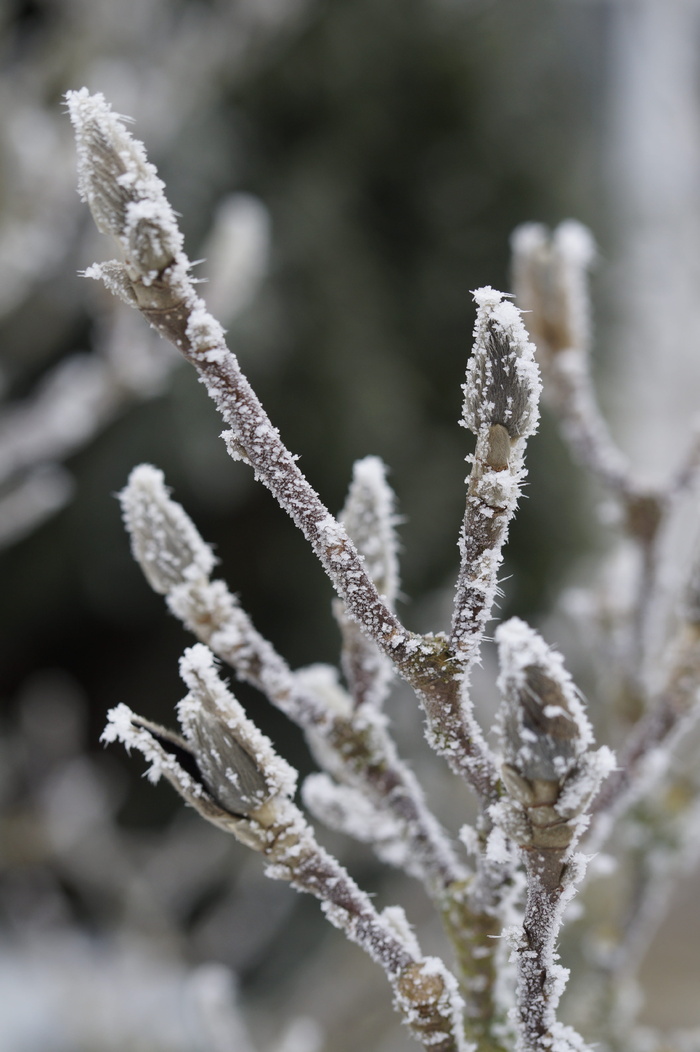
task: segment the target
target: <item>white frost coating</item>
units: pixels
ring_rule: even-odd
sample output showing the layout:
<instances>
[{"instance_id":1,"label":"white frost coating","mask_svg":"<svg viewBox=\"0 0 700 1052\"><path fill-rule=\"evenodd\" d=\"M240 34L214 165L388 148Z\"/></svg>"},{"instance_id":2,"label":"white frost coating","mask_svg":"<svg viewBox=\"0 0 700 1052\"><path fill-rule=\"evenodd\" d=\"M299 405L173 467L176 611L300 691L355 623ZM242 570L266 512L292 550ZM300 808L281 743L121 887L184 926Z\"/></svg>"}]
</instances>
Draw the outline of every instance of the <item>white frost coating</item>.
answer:
<instances>
[{"instance_id":1,"label":"white frost coating","mask_svg":"<svg viewBox=\"0 0 700 1052\"><path fill-rule=\"evenodd\" d=\"M516 259L530 258L543 251L549 243L549 230L542 224L530 222L518 226L511 235L511 247Z\"/></svg>"},{"instance_id":2,"label":"white frost coating","mask_svg":"<svg viewBox=\"0 0 700 1052\"><path fill-rule=\"evenodd\" d=\"M200 299L196 299L189 312L186 330L186 335L195 350L205 353L208 361L217 361L222 359L230 353L225 343L225 334L221 325L209 312L204 302Z\"/></svg>"},{"instance_id":3,"label":"white frost coating","mask_svg":"<svg viewBox=\"0 0 700 1052\"><path fill-rule=\"evenodd\" d=\"M124 522L131 539L132 552L152 588L160 594L166 594L179 584L207 579L216 561L211 549L202 539L191 520L180 505L171 499L161 470L143 463L132 470L126 487L119 494Z\"/></svg>"},{"instance_id":4,"label":"white frost coating","mask_svg":"<svg viewBox=\"0 0 700 1052\"><path fill-rule=\"evenodd\" d=\"M594 1052L593 1048L584 1041L580 1034L571 1027L562 1023L556 1021L550 1026L551 1039L550 1052Z\"/></svg>"},{"instance_id":5,"label":"white frost coating","mask_svg":"<svg viewBox=\"0 0 700 1052\"><path fill-rule=\"evenodd\" d=\"M293 797L296 788L297 772L275 752L271 742L246 715L242 707L218 676L212 652L201 643L186 650L180 662L180 673L190 692L178 705L178 713L186 737L193 746L200 766L205 774L210 772L218 781L229 782L235 790L240 789L235 776L241 777L240 769L229 771L223 756L202 756L196 746L201 743L201 725L197 726L203 710L209 715L218 718L232 736L239 749L249 756L257 769L267 797L278 796ZM251 786L251 796L259 794L257 786ZM237 751L234 755L234 761L241 760ZM241 796L246 796L245 785Z\"/></svg>"},{"instance_id":6,"label":"white frost coating","mask_svg":"<svg viewBox=\"0 0 700 1052\"><path fill-rule=\"evenodd\" d=\"M475 828L465 823L459 830L458 837L464 846L468 855L475 857L479 857L481 846L479 836Z\"/></svg>"},{"instance_id":7,"label":"white frost coating","mask_svg":"<svg viewBox=\"0 0 700 1052\"><path fill-rule=\"evenodd\" d=\"M473 292L478 308L474 329L474 350L467 367L467 379L463 388L465 396L462 423L478 436L484 429L496 424L504 426L512 439L526 438L535 432L539 418L538 402L541 389L539 371L535 361L535 346L530 342L518 308L504 299L504 294L488 286Z\"/></svg>"},{"instance_id":8,"label":"white frost coating","mask_svg":"<svg viewBox=\"0 0 700 1052\"><path fill-rule=\"evenodd\" d=\"M499 826L495 826L490 832L486 844L485 857L487 861L497 864L506 864L512 861L512 852L507 838Z\"/></svg>"},{"instance_id":9,"label":"white frost coating","mask_svg":"<svg viewBox=\"0 0 700 1052\"><path fill-rule=\"evenodd\" d=\"M561 222L554 232L553 239L553 244L563 260L570 265L585 269L593 263L597 254L597 247L593 235L589 229L577 220L570 219Z\"/></svg>"},{"instance_id":10,"label":"white frost coating","mask_svg":"<svg viewBox=\"0 0 700 1052\"><path fill-rule=\"evenodd\" d=\"M124 126L124 118L114 113L102 94L91 95L86 88L66 93L69 114L75 130L78 156L78 181L80 196L88 203L99 230L115 238L123 250L127 264L146 285L162 270L182 254L183 241L174 213L164 194L164 185L157 175L156 169L148 160L142 143L133 139Z\"/></svg>"},{"instance_id":11,"label":"white frost coating","mask_svg":"<svg viewBox=\"0 0 700 1052\"><path fill-rule=\"evenodd\" d=\"M465 1038L462 1021L465 1006L456 979L439 958L429 956L421 959L420 974L428 979L435 977L440 979L443 985L443 992L437 1003L443 1018L450 1018L453 1022L451 1035L454 1040L456 1052L477 1052L477 1046ZM412 1013L415 1013L416 1021L420 1026L420 1014L401 995L397 995L396 1001L404 1013L410 1025ZM421 1033L421 1040L426 1047L430 1044L429 1034ZM435 1045L444 1040L444 1036L435 1031L434 1036Z\"/></svg>"},{"instance_id":12,"label":"white frost coating","mask_svg":"<svg viewBox=\"0 0 700 1052\"><path fill-rule=\"evenodd\" d=\"M616 754L607 746L602 746L594 752L588 752L580 758L577 768L576 777L568 780L559 795L555 809L563 815L574 814L581 810L593 797L604 781L617 767Z\"/></svg>"},{"instance_id":13,"label":"white frost coating","mask_svg":"<svg viewBox=\"0 0 700 1052\"><path fill-rule=\"evenodd\" d=\"M395 528L398 520L395 511L395 496L386 479L387 468L379 457L369 456L353 464L353 478L343 510L340 517L351 539L365 560L366 569L383 597L392 609L399 589L398 544Z\"/></svg>"},{"instance_id":14,"label":"white frost coating","mask_svg":"<svg viewBox=\"0 0 700 1052\"><path fill-rule=\"evenodd\" d=\"M577 220L566 220L560 224L552 234L544 226L537 224L527 224L515 230L511 238L518 303L530 313L529 318L533 333L544 351L559 353L570 348L576 348L587 354L590 341L590 312L587 282L587 273L596 256L596 245L591 232Z\"/></svg>"}]
</instances>

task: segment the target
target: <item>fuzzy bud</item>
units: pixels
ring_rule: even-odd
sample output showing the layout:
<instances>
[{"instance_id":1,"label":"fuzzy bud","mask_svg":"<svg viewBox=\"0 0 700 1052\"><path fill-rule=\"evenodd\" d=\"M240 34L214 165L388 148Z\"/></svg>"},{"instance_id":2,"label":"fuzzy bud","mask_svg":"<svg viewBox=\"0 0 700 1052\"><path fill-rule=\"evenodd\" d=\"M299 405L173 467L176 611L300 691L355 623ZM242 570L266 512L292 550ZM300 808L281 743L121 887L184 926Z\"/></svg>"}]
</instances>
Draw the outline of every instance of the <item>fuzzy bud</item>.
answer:
<instances>
[{"instance_id":1,"label":"fuzzy bud","mask_svg":"<svg viewBox=\"0 0 700 1052\"><path fill-rule=\"evenodd\" d=\"M66 102L75 131L78 151L78 181L81 198L87 202L99 230L114 237L122 249L130 277L148 284L182 252L182 238L173 211L164 194L164 185L157 175L156 169L147 159L143 144L132 138L125 128L124 119L113 113L102 94L92 95L84 88L66 93Z\"/></svg>"},{"instance_id":2,"label":"fuzzy bud","mask_svg":"<svg viewBox=\"0 0 700 1052\"><path fill-rule=\"evenodd\" d=\"M218 677L211 652L201 643L186 651L181 661L181 673L191 691L177 706L184 737L134 714L125 704L118 705L108 713L108 723L102 736L103 742L121 741L127 749L136 748L150 761L149 778L154 784L162 776L166 777L185 800L206 819L223 828L254 849L261 850L265 845L265 830L276 825L295 791L297 773L276 754L270 742L246 716L241 706Z\"/></svg>"},{"instance_id":3,"label":"fuzzy bud","mask_svg":"<svg viewBox=\"0 0 700 1052\"><path fill-rule=\"evenodd\" d=\"M186 650L180 664L181 675L190 689L188 694L178 705L178 715L186 739L195 757L205 785L212 797L233 814L247 816L256 812L273 797L280 794L292 796L297 778L295 772L276 755L270 742L246 716L240 704L220 680L215 669L213 656L206 646L199 644Z\"/></svg>"},{"instance_id":4,"label":"fuzzy bud","mask_svg":"<svg viewBox=\"0 0 700 1052\"><path fill-rule=\"evenodd\" d=\"M496 727L503 754L502 775L510 800L495 816L507 833L519 843L551 848L566 848L576 834L570 820L583 812L614 763L614 758L608 749L593 750L593 733L579 694L558 653L550 649L536 632L519 619L514 618L499 627L496 633L501 670L498 685L503 700Z\"/></svg>"},{"instance_id":5,"label":"fuzzy bud","mask_svg":"<svg viewBox=\"0 0 700 1052\"><path fill-rule=\"evenodd\" d=\"M350 537L365 560L366 567L380 594L384 595L392 607L395 600L399 585L397 549L398 545L395 530L394 494L386 481L386 467L378 457L370 456L356 462L353 467L353 478L345 505L340 517Z\"/></svg>"},{"instance_id":6,"label":"fuzzy bud","mask_svg":"<svg viewBox=\"0 0 700 1052\"><path fill-rule=\"evenodd\" d=\"M179 584L208 578L215 563L213 552L205 543L181 506L171 499L161 470L143 463L132 470L126 487L119 494L124 522L130 536L132 552L152 588L159 594L167 594Z\"/></svg>"},{"instance_id":7,"label":"fuzzy bud","mask_svg":"<svg viewBox=\"0 0 700 1052\"><path fill-rule=\"evenodd\" d=\"M491 458L507 467L510 441L530 436L536 430L539 417L538 404L541 385L534 358L535 348L529 341L519 310L504 298L504 294L487 287L473 292L478 309L474 332L474 349L468 365L464 394L463 424L479 437L486 431L491 433L490 444L493 448Z\"/></svg>"}]
</instances>

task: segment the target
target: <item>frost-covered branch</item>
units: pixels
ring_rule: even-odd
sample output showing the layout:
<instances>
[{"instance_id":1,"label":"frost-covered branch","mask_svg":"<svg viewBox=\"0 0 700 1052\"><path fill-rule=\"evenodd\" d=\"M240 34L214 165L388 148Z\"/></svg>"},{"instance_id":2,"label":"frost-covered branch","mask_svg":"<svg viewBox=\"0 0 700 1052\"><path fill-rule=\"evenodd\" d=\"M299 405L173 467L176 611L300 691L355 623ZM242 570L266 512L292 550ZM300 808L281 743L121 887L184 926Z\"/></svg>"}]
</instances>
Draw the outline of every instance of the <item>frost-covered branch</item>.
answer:
<instances>
[{"instance_id":1,"label":"frost-covered branch","mask_svg":"<svg viewBox=\"0 0 700 1052\"><path fill-rule=\"evenodd\" d=\"M631 464L613 440L600 409L591 372L588 272L596 251L590 231L575 221L566 221L552 233L539 224L528 224L516 229L512 239L514 282L519 305L526 311L527 324L537 346L544 379L544 392L575 458L600 481L619 507L620 523L635 545L640 564L625 630L627 655L626 688L643 706L645 699L644 662L656 600L660 589L660 544L666 527L675 514L682 492L697 476L695 449L681 455L660 485L642 485L634 476Z\"/></svg>"},{"instance_id":2,"label":"frost-covered branch","mask_svg":"<svg viewBox=\"0 0 700 1052\"><path fill-rule=\"evenodd\" d=\"M608 831L614 814L637 799L640 792L650 791L651 781L659 779L672 757L672 747L677 738L688 731L700 714L700 622L693 620L683 626L672 650L672 660L665 685L652 702L648 711L631 730L619 753L619 767L606 782L593 804L603 830Z\"/></svg>"},{"instance_id":3,"label":"frost-covered branch","mask_svg":"<svg viewBox=\"0 0 700 1052\"><path fill-rule=\"evenodd\" d=\"M184 654L180 669L190 692L177 706L183 737L136 716L123 704L112 710L103 737L106 741L118 740L141 751L150 763L149 778L155 782L163 775L189 804L204 817L264 856L267 876L288 881L299 891L310 893L320 901L326 917L382 967L393 989L395 1005L412 1035L430 1052L467 1052L462 1026L461 1003L455 979L438 959L423 957L402 912L395 907L380 915L338 862L317 844L311 828L292 801L297 775L274 751L268 739L258 731L216 673L211 652L200 643Z\"/></svg>"},{"instance_id":4,"label":"frost-covered branch","mask_svg":"<svg viewBox=\"0 0 700 1052\"><path fill-rule=\"evenodd\" d=\"M411 654L417 646L379 596L344 528L329 513L296 465L296 458L287 450L225 342L223 331L195 292L176 219L153 166L147 160L143 146L128 134L122 121L113 114L102 96L90 96L86 89L66 96L78 143L80 189L100 229L118 242L125 260L94 266L86 274L104 281L110 290L138 309L155 328L175 344L196 369L230 429L228 451L252 465L258 479L266 485L304 533L352 614L389 651Z\"/></svg>"},{"instance_id":5,"label":"frost-covered branch","mask_svg":"<svg viewBox=\"0 0 700 1052\"><path fill-rule=\"evenodd\" d=\"M568 973L557 962L556 945L565 907L585 871L584 858L573 853L587 822L586 811L601 783L614 766L614 756L607 747L592 751L593 735L580 698L559 654L549 649L539 635L517 618L500 626L496 634L501 672L497 683L503 698L497 728L503 754L503 777L508 795L490 810L496 825L520 847L527 878L527 894L523 926L510 935L518 966L517 1020L521 1052L543 1052L555 1045L562 1050L580 1047L580 1039L556 1021L556 1010Z\"/></svg>"},{"instance_id":6,"label":"frost-covered branch","mask_svg":"<svg viewBox=\"0 0 700 1052\"><path fill-rule=\"evenodd\" d=\"M147 464L135 468L121 497L124 520L130 535L133 553L153 589L166 597L169 608L184 624L235 670L237 676L263 692L271 702L305 731L315 754L340 781L370 793L368 804L384 817L373 829L381 842L389 822L393 838L403 846L392 860L416 873L440 901L449 893L448 889L464 881L466 874L444 834L427 807L420 785L398 756L382 716L371 706L356 710L348 696L335 681L330 668L294 674L272 645L257 632L249 617L222 580L210 581L215 557L182 507L169 497L161 472ZM366 827L366 839L373 841L372 828Z\"/></svg>"},{"instance_id":7,"label":"frost-covered branch","mask_svg":"<svg viewBox=\"0 0 700 1052\"><path fill-rule=\"evenodd\" d=\"M257 479L265 484L304 534L333 583L346 610L414 688L427 713L432 745L448 759L453 769L468 779L485 800L497 797L497 775L474 720L466 711L453 656L442 637L420 637L408 631L379 593L363 561L341 523L331 515L296 464L296 457L286 448L226 343L221 326L214 320L195 291L177 222L153 166L147 161L143 145L133 140L101 95L92 96L84 89L66 95L78 145L80 188L99 228L116 239L124 260L92 266L85 274L103 281L112 292L137 309L163 335L173 343L195 367L230 430L225 437L230 455L252 465Z\"/></svg>"}]
</instances>

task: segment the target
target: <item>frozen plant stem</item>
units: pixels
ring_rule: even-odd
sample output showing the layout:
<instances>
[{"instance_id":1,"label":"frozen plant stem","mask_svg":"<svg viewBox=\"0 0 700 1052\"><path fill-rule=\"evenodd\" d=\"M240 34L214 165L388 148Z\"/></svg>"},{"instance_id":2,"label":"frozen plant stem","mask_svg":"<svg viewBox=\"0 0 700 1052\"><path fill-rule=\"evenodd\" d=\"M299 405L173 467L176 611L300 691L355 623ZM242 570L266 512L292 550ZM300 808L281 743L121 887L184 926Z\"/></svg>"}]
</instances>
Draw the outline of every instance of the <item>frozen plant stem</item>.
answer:
<instances>
[{"instance_id":1,"label":"frozen plant stem","mask_svg":"<svg viewBox=\"0 0 700 1052\"><path fill-rule=\"evenodd\" d=\"M526 312L527 324L532 338L537 346L545 380L545 395L560 419L564 436L568 440L575 458L595 474L614 493L622 497L633 489L628 461L614 443L599 409L590 371L590 355L588 270L595 256L595 244L589 231L577 221L565 221L551 235L543 225L531 223L519 227L512 236L513 274L517 303Z\"/></svg>"},{"instance_id":2,"label":"frozen plant stem","mask_svg":"<svg viewBox=\"0 0 700 1052\"><path fill-rule=\"evenodd\" d=\"M404 830L410 849L410 857L433 896L442 902L450 886L463 882L467 876L448 840L428 808L419 784L399 758L383 721L373 710L358 712L340 702L333 706L307 688L302 677L296 676L270 642L262 637L223 581L210 580L215 558L184 509L169 496L161 471L147 464L134 469L120 497L125 524L130 535L133 554L154 590L165 596L169 609L217 655L234 669L238 677L263 692L270 702L307 733L320 739L334 753L334 762L345 771L348 783L366 788L377 804L391 811Z\"/></svg>"},{"instance_id":3,"label":"frozen plant stem","mask_svg":"<svg viewBox=\"0 0 700 1052\"><path fill-rule=\"evenodd\" d=\"M131 537L132 552L154 590L165 596L169 608L195 635L233 668L239 678L261 690L275 706L303 729L321 765L332 771L341 788L361 791L363 811L375 809L383 829L390 815L396 840L390 860L423 881L440 914L457 959L475 1036L484 1035L493 1016L493 951L500 928L497 915L472 894L473 877L457 858L452 844L426 804L423 791L412 770L400 759L383 717L371 703L354 708L337 684L332 684L333 705L321 691L311 691L309 675L294 674L269 641L258 633L244 609L222 581L209 579L215 558L182 507L169 496L161 472L147 464L133 469L128 484L120 495L125 524ZM366 818L362 837L372 843L370 819ZM324 784L324 800L329 796ZM474 955L477 944L482 952Z\"/></svg>"},{"instance_id":4,"label":"frozen plant stem","mask_svg":"<svg viewBox=\"0 0 700 1052\"><path fill-rule=\"evenodd\" d=\"M150 763L149 778L155 782L162 774L200 815L264 856L268 877L289 881L292 886L319 899L326 917L383 968L394 993L394 1003L413 1036L430 1052L466 1052L457 982L439 959L423 957L404 917L398 924L396 908L385 917L377 913L368 896L360 890L341 865L317 844L312 830L292 800L297 774L275 753L269 740L257 729L217 675L212 654L202 643L186 651L180 669L190 692L177 707L183 738L136 715L123 704L110 711L105 741L121 740L127 748L136 747Z\"/></svg>"},{"instance_id":5,"label":"frozen plant stem","mask_svg":"<svg viewBox=\"0 0 700 1052\"><path fill-rule=\"evenodd\" d=\"M571 220L562 223L551 233L541 224L525 224L515 231L512 238L514 283L518 305L526 312L527 324L537 348L544 380L544 395L559 420L561 432L574 458L598 480L619 506L625 530L638 547L641 565L629 634L628 677L630 694L644 696L641 674L646 638L646 618L657 579L657 537L672 508L668 497L682 486L684 475L692 474L692 454L670 482L666 492L640 485L633 475L631 465L612 438L599 406L591 371L588 272L596 253L592 235L582 224Z\"/></svg>"},{"instance_id":6,"label":"frozen plant stem","mask_svg":"<svg viewBox=\"0 0 700 1052\"><path fill-rule=\"evenodd\" d=\"M329 512L297 466L295 457L284 445L226 343L224 333L195 292L176 219L153 166L147 161L143 145L133 140L101 95L91 96L86 89L66 94L78 146L79 189L90 206L98 228L116 239L124 260L93 266L85 274L102 281L115 294L134 307L193 364L230 430L225 437L231 455L252 465L257 479L267 486L306 537L334 585L347 612L413 687L426 710L433 746L447 758L453 770L467 779L487 804L498 798L498 775L472 714L458 660L444 638L409 633L381 596L344 527ZM488 290L495 307L501 295Z\"/></svg>"}]
</instances>

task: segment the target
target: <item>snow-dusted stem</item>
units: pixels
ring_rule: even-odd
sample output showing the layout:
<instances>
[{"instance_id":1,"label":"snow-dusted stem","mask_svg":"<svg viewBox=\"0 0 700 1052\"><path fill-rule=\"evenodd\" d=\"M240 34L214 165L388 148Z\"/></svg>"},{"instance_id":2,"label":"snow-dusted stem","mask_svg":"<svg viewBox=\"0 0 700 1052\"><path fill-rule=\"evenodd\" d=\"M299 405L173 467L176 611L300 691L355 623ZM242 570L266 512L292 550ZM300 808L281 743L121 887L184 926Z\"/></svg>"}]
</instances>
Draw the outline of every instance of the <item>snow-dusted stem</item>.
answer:
<instances>
[{"instance_id":1,"label":"snow-dusted stem","mask_svg":"<svg viewBox=\"0 0 700 1052\"><path fill-rule=\"evenodd\" d=\"M556 1024L556 1010L562 986L561 976L562 970L555 962L556 956L555 946L561 924L560 900L564 889L562 883L564 850L555 849L547 851L524 850L527 879L527 896L522 933L515 949L518 973L518 1008L519 1052L549 1052L552 1046L553 1028Z\"/></svg>"},{"instance_id":2,"label":"snow-dusted stem","mask_svg":"<svg viewBox=\"0 0 700 1052\"><path fill-rule=\"evenodd\" d=\"M518 1000L519 1052L544 1052L553 1046L555 1029L560 1038L571 1037L556 1021L556 1008L568 974L557 964L555 946L565 903L572 894L576 878L581 875L581 859L571 855L586 824L584 816L593 796L616 761L607 747L594 751L592 730L578 692L558 653L549 649L542 638L518 618L500 625L496 633L501 671L497 683L503 699L495 729L500 740L504 761L502 770L507 796L490 810L494 821L520 847L527 877L527 897L522 930L517 933L515 948L518 971Z\"/></svg>"},{"instance_id":3,"label":"snow-dusted stem","mask_svg":"<svg viewBox=\"0 0 700 1052\"><path fill-rule=\"evenodd\" d=\"M245 459L306 536L354 618L383 649L407 659L412 638L381 599L345 529L332 516L296 465L296 459L283 443L225 341L223 330L208 312L189 275L190 264L182 249L182 236L153 166L147 160L143 145L133 140L101 95L92 96L85 90L68 93L67 101L78 144L80 190L90 206L99 229L117 239L126 260L89 268L87 275L99 279L143 314L150 324L175 345L194 366L225 421L232 429L227 446L234 457Z\"/></svg>"},{"instance_id":4,"label":"snow-dusted stem","mask_svg":"<svg viewBox=\"0 0 700 1052\"><path fill-rule=\"evenodd\" d=\"M421 958L393 933L390 926L377 914L369 899L354 883L337 861L316 844L310 835L310 843L293 843L294 860L287 877L286 864L268 866L267 874L290 880L293 886L318 898L328 919L381 964L394 991L395 1006L403 1015L411 1033L430 1052L466 1052L456 981L439 960Z\"/></svg>"},{"instance_id":5,"label":"snow-dusted stem","mask_svg":"<svg viewBox=\"0 0 700 1052\"><path fill-rule=\"evenodd\" d=\"M366 788L377 804L391 812L399 822L410 847L411 860L442 907L450 886L461 884L467 877L448 840L428 808L418 782L398 756L381 716L373 708L354 710L344 694L335 707L305 687L304 678L294 674L276 649L256 630L250 618L222 580L210 581L215 558L184 509L168 495L162 472L148 464L135 467L120 497L125 524L130 534L132 551L153 589L166 597L168 607L198 638L234 669L238 677L262 691L275 706L305 731L322 740L346 774L347 782Z\"/></svg>"},{"instance_id":6,"label":"snow-dusted stem","mask_svg":"<svg viewBox=\"0 0 700 1052\"><path fill-rule=\"evenodd\" d=\"M367 457L353 464L353 480L340 518L364 560L370 576L389 607L393 610L399 586L398 549L394 495L386 480L386 468L378 457ZM381 706L388 692L393 670L387 658L362 631L357 623L347 616L343 602L335 601L333 611L340 629L342 640L341 666L356 708L368 704L376 708Z\"/></svg>"},{"instance_id":7,"label":"snow-dusted stem","mask_svg":"<svg viewBox=\"0 0 700 1052\"><path fill-rule=\"evenodd\" d=\"M413 1036L431 1052L466 1052L461 1015L462 1004L454 977L437 958L424 958L401 910L393 909L381 916L339 862L318 845L310 826L292 801L297 775L275 752L267 738L249 720L238 702L218 677L211 652L200 643L186 652L180 668L191 692L177 706L184 737L145 721L122 704L110 712L104 740L121 740L127 748L137 747L151 763L151 781L163 775L199 814L264 856L268 877L289 881L296 889L317 897L328 919L382 967L394 991L395 1003Z\"/></svg>"},{"instance_id":8,"label":"snow-dusted stem","mask_svg":"<svg viewBox=\"0 0 700 1052\"><path fill-rule=\"evenodd\" d=\"M66 96L78 143L80 192L90 206L99 229L117 239L125 260L92 267L86 273L105 282L108 288L142 313L149 323L176 346L195 368L231 431L226 438L230 454L252 465L257 479L263 482L305 535L333 583L348 612L414 688L426 709L435 747L446 757L453 769L468 779L483 799L493 800L498 780L475 722L465 717L463 697L456 676L459 670L443 640L410 634L382 598L343 526L331 515L296 464L296 457L286 448L226 343L221 326L210 316L191 281L181 233L154 168L147 160L143 145L133 140L101 95L92 96L84 89Z\"/></svg>"},{"instance_id":9,"label":"snow-dusted stem","mask_svg":"<svg viewBox=\"0 0 700 1052\"><path fill-rule=\"evenodd\" d=\"M538 223L520 226L512 236L514 282L517 301L526 314L529 331L536 344L544 380L544 395L559 421L561 432L574 458L599 481L620 505L627 533L639 547L641 566L629 629L628 686L632 694L643 694L639 679L643 664L647 616L657 576L656 539L669 507L664 494L640 485L635 479L628 459L614 442L600 408L591 372L588 271L596 252L591 233L579 223L568 220L551 233Z\"/></svg>"}]
</instances>

